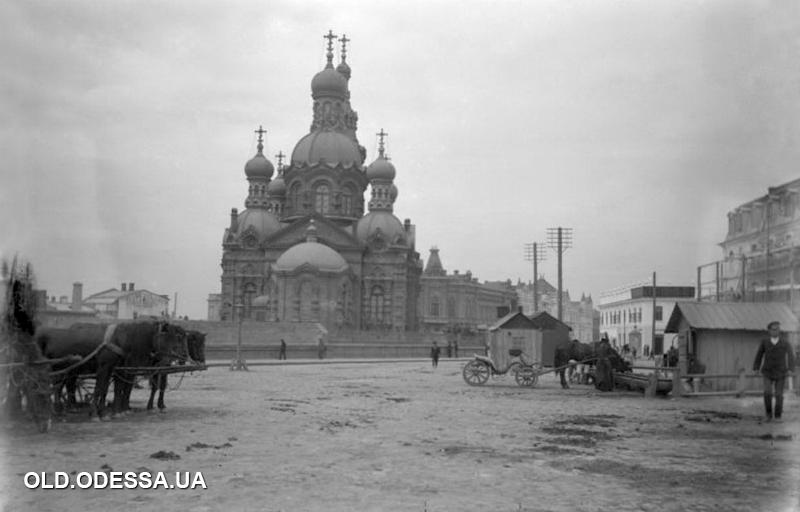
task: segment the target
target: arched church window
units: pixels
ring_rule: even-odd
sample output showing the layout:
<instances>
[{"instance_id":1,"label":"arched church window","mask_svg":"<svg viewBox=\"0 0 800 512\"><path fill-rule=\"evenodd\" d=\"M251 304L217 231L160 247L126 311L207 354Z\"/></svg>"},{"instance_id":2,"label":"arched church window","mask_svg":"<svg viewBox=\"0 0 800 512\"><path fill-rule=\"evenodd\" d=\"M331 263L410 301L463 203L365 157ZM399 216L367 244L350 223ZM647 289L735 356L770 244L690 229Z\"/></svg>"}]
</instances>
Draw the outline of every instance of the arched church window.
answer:
<instances>
[{"instance_id":1,"label":"arched church window","mask_svg":"<svg viewBox=\"0 0 800 512\"><path fill-rule=\"evenodd\" d=\"M385 307L385 295L383 287L376 285L371 288L369 303L369 320L372 325L382 325L386 322Z\"/></svg>"},{"instance_id":2,"label":"arched church window","mask_svg":"<svg viewBox=\"0 0 800 512\"><path fill-rule=\"evenodd\" d=\"M353 199L354 193L351 187L348 186L344 188L342 195L342 212L346 215L351 215L353 207Z\"/></svg>"},{"instance_id":3,"label":"arched church window","mask_svg":"<svg viewBox=\"0 0 800 512\"><path fill-rule=\"evenodd\" d=\"M438 296L433 296L431 300L429 307L429 314L434 317L440 317L440 302Z\"/></svg>"},{"instance_id":4,"label":"arched church window","mask_svg":"<svg viewBox=\"0 0 800 512\"><path fill-rule=\"evenodd\" d=\"M330 208L330 187L326 184L321 184L315 187L315 200L314 205L317 212L324 214L329 212Z\"/></svg>"}]
</instances>

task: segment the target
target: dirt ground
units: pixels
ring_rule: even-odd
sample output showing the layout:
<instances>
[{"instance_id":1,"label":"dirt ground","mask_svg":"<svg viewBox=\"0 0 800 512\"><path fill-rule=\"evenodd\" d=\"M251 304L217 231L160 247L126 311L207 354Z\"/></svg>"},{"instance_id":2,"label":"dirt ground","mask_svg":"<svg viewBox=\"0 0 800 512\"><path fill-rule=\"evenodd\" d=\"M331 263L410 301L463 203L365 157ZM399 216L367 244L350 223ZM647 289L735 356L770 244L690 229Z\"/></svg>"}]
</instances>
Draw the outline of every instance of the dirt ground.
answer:
<instances>
[{"instance_id":1,"label":"dirt ground","mask_svg":"<svg viewBox=\"0 0 800 512\"><path fill-rule=\"evenodd\" d=\"M511 378L492 380L483 387L468 387L461 378L462 361L443 360L435 370L428 362L254 366L248 373L216 368L186 376L178 388L168 391L166 414L145 414L146 391L136 390L131 404L141 410L109 422L91 422L76 414L54 425L50 433L38 434L32 426L4 425L0 448L5 466L0 485L4 511L158 510L163 511L593 511L800 511L800 400L794 393L787 396L785 419L781 424L760 423L760 398L646 398L635 392L600 393L585 385L562 391L552 374L544 377L535 388L519 388ZM99 471L200 472L207 489L26 489L22 479L28 471L77 473Z\"/></svg>"}]
</instances>

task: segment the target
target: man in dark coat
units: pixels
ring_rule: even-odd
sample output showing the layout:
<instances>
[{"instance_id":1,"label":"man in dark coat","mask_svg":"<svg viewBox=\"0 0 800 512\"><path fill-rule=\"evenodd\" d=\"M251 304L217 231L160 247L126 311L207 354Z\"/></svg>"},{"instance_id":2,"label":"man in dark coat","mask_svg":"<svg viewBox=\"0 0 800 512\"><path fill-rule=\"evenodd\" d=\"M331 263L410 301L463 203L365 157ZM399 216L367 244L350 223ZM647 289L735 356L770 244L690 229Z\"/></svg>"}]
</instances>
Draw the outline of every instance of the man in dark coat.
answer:
<instances>
[{"instance_id":1,"label":"man in dark coat","mask_svg":"<svg viewBox=\"0 0 800 512\"><path fill-rule=\"evenodd\" d=\"M596 350L597 364L596 362L595 388L601 391L611 391L614 389L613 370L611 359L613 356L613 350L607 338L602 338L597 346Z\"/></svg>"},{"instance_id":2,"label":"man in dark coat","mask_svg":"<svg viewBox=\"0 0 800 512\"><path fill-rule=\"evenodd\" d=\"M770 338L761 340L753 366L753 371L760 370L763 377L764 403L767 422L772 421L774 412L775 421L781 421L783 406L783 392L787 376L791 373L795 365L794 356L792 348L788 342L781 334L779 322L773 321L768 324L767 328ZM772 405L773 388L775 399L774 410Z\"/></svg>"},{"instance_id":3,"label":"man in dark coat","mask_svg":"<svg viewBox=\"0 0 800 512\"><path fill-rule=\"evenodd\" d=\"M440 348L435 340L433 341L430 353L432 361L432 365L434 368L438 367L438 363L440 355Z\"/></svg>"}]
</instances>

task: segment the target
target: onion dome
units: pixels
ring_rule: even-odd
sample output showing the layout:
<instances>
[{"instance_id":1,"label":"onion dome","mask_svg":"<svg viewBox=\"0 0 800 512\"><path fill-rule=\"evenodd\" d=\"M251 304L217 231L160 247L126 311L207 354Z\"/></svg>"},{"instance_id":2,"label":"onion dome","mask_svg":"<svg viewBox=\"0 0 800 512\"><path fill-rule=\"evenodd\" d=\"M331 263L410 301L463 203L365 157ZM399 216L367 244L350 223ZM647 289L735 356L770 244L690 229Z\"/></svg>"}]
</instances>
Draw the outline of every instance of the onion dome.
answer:
<instances>
[{"instance_id":1,"label":"onion dome","mask_svg":"<svg viewBox=\"0 0 800 512\"><path fill-rule=\"evenodd\" d=\"M381 153L376 160L371 163L367 168L366 173L367 178L371 181L377 179L390 181L394 179L396 174L395 166Z\"/></svg>"},{"instance_id":2,"label":"onion dome","mask_svg":"<svg viewBox=\"0 0 800 512\"><path fill-rule=\"evenodd\" d=\"M238 234L242 235L249 231L253 232L257 236L260 241L279 230L281 228L281 224L275 215L263 208L248 208L238 214L237 225L238 223Z\"/></svg>"},{"instance_id":3,"label":"onion dome","mask_svg":"<svg viewBox=\"0 0 800 512\"><path fill-rule=\"evenodd\" d=\"M327 63L325 68L314 76L311 83L312 97L316 98L324 96L331 96L344 99L347 94L347 78L340 73L332 65L333 51L332 40L337 37L329 29L329 34L323 37L328 39L327 58Z\"/></svg>"},{"instance_id":4,"label":"onion dome","mask_svg":"<svg viewBox=\"0 0 800 512\"><path fill-rule=\"evenodd\" d=\"M286 192L286 186L285 182L282 171L277 177L268 184L267 189L268 195L273 196L284 196Z\"/></svg>"},{"instance_id":5,"label":"onion dome","mask_svg":"<svg viewBox=\"0 0 800 512\"><path fill-rule=\"evenodd\" d=\"M385 155L384 138L389 135L381 128L381 130L378 134L379 140L378 156L376 160L369 165L366 171L367 178L371 181L374 180L380 180L391 181L395 178L396 172L395 168L393 165Z\"/></svg>"},{"instance_id":6,"label":"onion dome","mask_svg":"<svg viewBox=\"0 0 800 512\"><path fill-rule=\"evenodd\" d=\"M316 229L312 221L307 231L307 241L296 245L285 251L278 259L275 264L275 271L290 272L304 266L310 267L323 272L330 272L341 273L348 269L349 265L339 253L330 247L316 241Z\"/></svg>"},{"instance_id":7,"label":"onion dome","mask_svg":"<svg viewBox=\"0 0 800 512\"><path fill-rule=\"evenodd\" d=\"M311 132L298 141L292 153L291 159L292 163L312 165L319 163L325 163L333 166L340 164L346 167L354 165L360 166L363 162L357 143L345 134L334 131L324 130Z\"/></svg>"},{"instance_id":8,"label":"onion dome","mask_svg":"<svg viewBox=\"0 0 800 512\"><path fill-rule=\"evenodd\" d=\"M312 97L315 99L322 96L331 96L343 98L347 95L347 79L329 63L330 67L327 67L314 76L311 83Z\"/></svg>"},{"instance_id":9,"label":"onion dome","mask_svg":"<svg viewBox=\"0 0 800 512\"><path fill-rule=\"evenodd\" d=\"M248 178L262 178L267 179L271 178L274 172L274 166L263 154L263 139L262 137L265 132L261 126L256 132L259 136L257 150L257 154L245 164L245 173Z\"/></svg>"},{"instance_id":10,"label":"onion dome","mask_svg":"<svg viewBox=\"0 0 800 512\"><path fill-rule=\"evenodd\" d=\"M394 244L401 243L405 243L406 232L401 222L391 212L383 210L376 210L369 213L360 219L357 224L356 231L356 235L359 240L366 243L379 234L383 237L386 242Z\"/></svg>"},{"instance_id":11,"label":"onion dome","mask_svg":"<svg viewBox=\"0 0 800 512\"><path fill-rule=\"evenodd\" d=\"M346 62L346 43L351 40L345 37L347 36L343 34L343 36L338 40L342 43L341 54L341 60L340 64L335 69L348 80L351 78L351 70L349 66Z\"/></svg>"}]
</instances>

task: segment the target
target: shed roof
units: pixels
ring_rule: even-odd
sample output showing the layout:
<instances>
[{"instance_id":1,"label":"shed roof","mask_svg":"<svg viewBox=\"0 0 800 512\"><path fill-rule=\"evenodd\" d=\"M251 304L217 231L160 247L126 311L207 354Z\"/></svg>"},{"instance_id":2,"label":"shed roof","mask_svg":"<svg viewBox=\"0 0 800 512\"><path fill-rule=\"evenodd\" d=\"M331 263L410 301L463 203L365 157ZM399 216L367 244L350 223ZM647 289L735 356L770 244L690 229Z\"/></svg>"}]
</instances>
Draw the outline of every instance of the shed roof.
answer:
<instances>
[{"instance_id":1,"label":"shed roof","mask_svg":"<svg viewBox=\"0 0 800 512\"><path fill-rule=\"evenodd\" d=\"M703 302L678 302L673 309L665 329L666 333L677 333L682 317L692 328L703 329L759 331L765 331L768 323L776 320L780 322L783 331L800 331L800 324L797 318L788 306L783 303L725 303Z\"/></svg>"},{"instance_id":2,"label":"shed roof","mask_svg":"<svg viewBox=\"0 0 800 512\"><path fill-rule=\"evenodd\" d=\"M535 329L537 328L531 320L521 312L519 311L510 313L499 319L493 324L489 326L489 331L494 331L501 328L530 329Z\"/></svg>"},{"instance_id":3,"label":"shed roof","mask_svg":"<svg viewBox=\"0 0 800 512\"><path fill-rule=\"evenodd\" d=\"M573 331L570 326L554 317L546 311L541 311L531 316L530 319L538 329L549 330L555 329L560 326L565 328L569 331Z\"/></svg>"}]
</instances>

